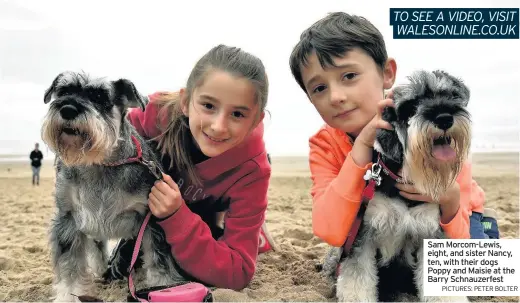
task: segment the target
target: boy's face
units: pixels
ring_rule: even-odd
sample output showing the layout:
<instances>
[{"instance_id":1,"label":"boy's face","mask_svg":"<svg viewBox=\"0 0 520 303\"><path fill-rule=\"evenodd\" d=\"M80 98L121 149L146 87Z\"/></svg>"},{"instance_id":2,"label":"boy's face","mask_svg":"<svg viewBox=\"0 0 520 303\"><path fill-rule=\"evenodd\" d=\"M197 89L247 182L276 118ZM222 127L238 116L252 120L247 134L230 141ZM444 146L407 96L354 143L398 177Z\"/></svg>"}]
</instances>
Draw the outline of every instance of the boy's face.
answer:
<instances>
[{"instance_id":1,"label":"boy's face","mask_svg":"<svg viewBox=\"0 0 520 303\"><path fill-rule=\"evenodd\" d=\"M389 59L382 74L372 58L360 49L353 49L340 58L334 58L335 66L328 66L323 70L315 53L309 54L307 66L302 66L302 78L311 101L325 122L332 127L357 137L360 132L376 114L377 103L383 99L383 90L391 88L395 78L395 61Z\"/></svg>"}]
</instances>

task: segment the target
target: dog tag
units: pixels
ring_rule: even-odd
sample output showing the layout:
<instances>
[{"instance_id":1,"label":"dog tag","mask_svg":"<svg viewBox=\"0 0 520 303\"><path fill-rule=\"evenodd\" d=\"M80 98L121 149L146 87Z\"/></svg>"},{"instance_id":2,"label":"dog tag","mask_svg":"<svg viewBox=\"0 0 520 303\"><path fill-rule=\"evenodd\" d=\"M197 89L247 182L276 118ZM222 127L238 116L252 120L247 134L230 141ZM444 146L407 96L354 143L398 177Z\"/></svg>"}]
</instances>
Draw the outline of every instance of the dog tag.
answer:
<instances>
[{"instance_id":1,"label":"dog tag","mask_svg":"<svg viewBox=\"0 0 520 303\"><path fill-rule=\"evenodd\" d=\"M370 169L368 170L367 170L363 178L364 180L369 181L371 179L372 173Z\"/></svg>"},{"instance_id":2,"label":"dog tag","mask_svg":"<svg viewBox=\"0 0 520 303\"><path fill-rule=\"evenodd\" d=\"M377 186L379 186L381 184L381 180L382 180L380 176L381 167L376 163L372 165L372 169L368 169L365 174L363 178L364 180L368 181L372 180L376 181Z\"/></svg>"}]
</instances>

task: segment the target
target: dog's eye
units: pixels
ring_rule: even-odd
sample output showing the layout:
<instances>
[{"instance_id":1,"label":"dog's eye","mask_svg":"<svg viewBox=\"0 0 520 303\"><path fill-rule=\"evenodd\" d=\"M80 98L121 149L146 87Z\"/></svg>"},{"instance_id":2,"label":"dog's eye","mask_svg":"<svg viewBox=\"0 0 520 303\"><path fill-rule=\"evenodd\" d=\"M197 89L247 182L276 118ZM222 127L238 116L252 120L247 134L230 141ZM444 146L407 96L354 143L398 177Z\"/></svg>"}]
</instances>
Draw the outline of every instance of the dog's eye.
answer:
<instances>
[{"instance_id":1,"label":"dog's eye","mask_svg":"<svg viewBox=\"0 0 520 303\"><path fill-rule=\"evenodd\" d=\"M95 102L100 102L102 101L102 97L103 97L101 93L100 92L92 91L88 93L89 99L90 99Z\"/></svg>"}]
</instances>

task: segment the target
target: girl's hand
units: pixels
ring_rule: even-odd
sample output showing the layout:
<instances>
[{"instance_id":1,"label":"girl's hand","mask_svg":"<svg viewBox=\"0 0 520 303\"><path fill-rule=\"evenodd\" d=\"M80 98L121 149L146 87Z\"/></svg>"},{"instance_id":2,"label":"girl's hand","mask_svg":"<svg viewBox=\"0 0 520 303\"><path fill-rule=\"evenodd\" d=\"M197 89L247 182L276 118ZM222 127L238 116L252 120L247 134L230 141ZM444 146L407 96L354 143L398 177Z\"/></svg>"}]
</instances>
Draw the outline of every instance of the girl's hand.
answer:
<instances>
[{"instance_id":1,"label":"girl's hand","mask_svg":"<svg viewBox=\"0 0 520 303\"><path fill-rule=\"evenodd\" d=\"M172 215L182 206L183 200L179 189L177 185L170 176L163 173L163 180L156 181L149 195L149 200L148 200L150 209L153 215L159 219L163 219Z\"/></svg>"}]
</instances>

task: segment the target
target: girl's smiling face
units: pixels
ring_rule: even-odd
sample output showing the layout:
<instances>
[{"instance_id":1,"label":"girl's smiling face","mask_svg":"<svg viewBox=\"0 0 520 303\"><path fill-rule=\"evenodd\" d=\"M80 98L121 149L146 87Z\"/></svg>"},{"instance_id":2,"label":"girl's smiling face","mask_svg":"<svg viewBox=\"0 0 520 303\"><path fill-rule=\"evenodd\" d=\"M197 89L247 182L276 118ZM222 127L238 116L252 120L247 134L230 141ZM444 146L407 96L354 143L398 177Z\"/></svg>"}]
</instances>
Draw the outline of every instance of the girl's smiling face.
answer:
<instances>
[{"instance_id":1,"label":"girl's smiling face","mask_svg":"<svg viewBox=\"0 0 520 303\"><path fill-rule=\"evenodd\" d=\"M263 114L258 115L259 107L256 101L255 88L249 80L240 77L236 77L230 73L218 70L211 70L204 78L204 82L194 90L189 102L183 99L182 109L184 114L189 117L189 125L191 133L200 150L208 157L215 157L240 144L251 131L263 119Z\"/></svg>"}]
</instances>

